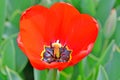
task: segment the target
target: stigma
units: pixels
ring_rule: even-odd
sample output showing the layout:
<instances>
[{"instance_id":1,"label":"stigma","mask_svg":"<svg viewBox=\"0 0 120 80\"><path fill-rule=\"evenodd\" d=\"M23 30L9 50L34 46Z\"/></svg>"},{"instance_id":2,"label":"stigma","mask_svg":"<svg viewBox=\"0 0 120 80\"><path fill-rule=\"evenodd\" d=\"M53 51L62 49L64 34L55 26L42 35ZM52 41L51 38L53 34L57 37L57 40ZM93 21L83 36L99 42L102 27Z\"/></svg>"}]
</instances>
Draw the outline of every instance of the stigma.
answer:
<instances>
[{"instance_id":1,"label":"stigma","mask_svg":"<svg viewBox=\"0 0 120 80\"><path fill-rule=\"evenodd\" d=\"M45 46L43 52L41 54L43 62L44 61L48 63L57 62L67 62L71 60L71 54L73 52L69 49L68 48L66 45L64 46L63 47L59 40L55 41L57 42L53 42L50 46Z\"/></svg>"},{"instance_id":2,"label":"stigma","mask_svg":"<svg viewBox=\"0 0 120 80\"><path fill-rule=\"evenodd\" d=\"M60 45L59 40L58 40L54 43L52 43L52 46L54 51L52 52L54 52L54 56L57 58L61 57L60 56L60 52L61 44Z\"/></svg>"}]
</instances>

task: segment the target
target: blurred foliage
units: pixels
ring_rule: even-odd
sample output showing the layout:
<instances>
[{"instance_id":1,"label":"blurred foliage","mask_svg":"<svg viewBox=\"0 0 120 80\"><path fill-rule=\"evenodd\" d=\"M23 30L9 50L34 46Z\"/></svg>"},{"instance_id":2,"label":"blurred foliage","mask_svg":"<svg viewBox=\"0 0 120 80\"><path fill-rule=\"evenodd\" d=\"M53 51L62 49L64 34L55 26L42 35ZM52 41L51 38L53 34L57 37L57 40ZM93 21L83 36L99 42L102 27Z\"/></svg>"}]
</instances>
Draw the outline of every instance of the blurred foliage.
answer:
<instances>
[{"instance_id":1,"label":"blurred foliage","mask_svg":"<svg viewBox=\"0 0 120 80\"><path fill-rule=\"evenodd\" d=\"M120 29L120 0L0 0L0 80L53 80L54 78L52 75L56 76L56 80L120 80ZM66 68L66 69L60 72L57 72L57 75L55 75L55 71L53 70L47 70L39 71L35 69L32 68L28 61L26 57L21 51L18 47L16 42L16 38L19 31L19 21L21 13L26 9L31 6L37 4L43 5L47 7L50 7L53 3L57 2L61 2L60 1L68 2L74 6L82 13L90 14L92 16L96 18L99 23L99 34L94 47L93 50L90 55L73 67Z\"/></svg>"}]
</instances>

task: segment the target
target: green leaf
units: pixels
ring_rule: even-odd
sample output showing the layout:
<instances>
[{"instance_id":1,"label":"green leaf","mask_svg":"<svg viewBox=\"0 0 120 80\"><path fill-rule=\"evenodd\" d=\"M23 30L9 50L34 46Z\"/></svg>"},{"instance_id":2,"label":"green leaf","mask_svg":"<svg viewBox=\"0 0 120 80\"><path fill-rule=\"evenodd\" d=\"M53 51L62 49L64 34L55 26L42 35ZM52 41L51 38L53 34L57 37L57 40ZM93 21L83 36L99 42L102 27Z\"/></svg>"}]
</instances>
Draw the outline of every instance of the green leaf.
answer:
<instances>
[{"instance_id":1,"label":"green leaf","mask_svg":"<svg viewBox=\"0 0 120 80\"><path fill-rule=\"evenodd\" d=\"M95 8L95 3L94 2L96 1L92 0L81 0L80 5L81 5L81 9L82 13L86 13L91 15L94 16L95 16L96 11ZM75 0L73 0L73 1L74 1Z\"/></svg>"},{"instance_id":2,"label":"green leaf","mask_svg":"<svg viewBox=\"0 0 120 80\"><path fill-rule=\"evenodd\" d=\"M6 66L6 71L7 75L6 73L7 77L7 80L23 80L16 72L7 67Z\"/></svg>"},{"instance_id":3,"label":"green leaf","mask_svg":"<svg viewBox=\"0 0 120 80\"><path fill-rule=\"evenodd\" d=\"M116 0L115 7L120 5L120 0Z\"/></svg>"},{"instance_id":4,"label":"green leaf","mask_svg":"<svg viewBox=\"0 0 120 80\"><path fill-rule=\"evenodd\" d=\"M12 23L13 27L17 28L18 30L19 26L19 22L21 14L21 10L18 9L14 11L10 17L9 21Z\"/></svg>"},{"instance_id":5,"label":"green leaf","mask_svg":"<svg viewBox=\"0 0 120 80\"><path fill-rule=\"evenodd\" d=\"M65 80L69 79L68 76L68 74L63 71L61 71L60 74L60 80Z\"/></svg>"},{"instance_id":6,"label":"green leaf","mask_svg":"<svg viewBox=\"0 0 120 80\"><path fill-rule=\"evenodd\" d=\"M6 6L6 0L1 0L0 3L0 42L1 44L2 36L2 35L4 31L4 26L5 18Z\"/></svg>"},{"instance_id":7,"label":"green leaf","mask_svg":"<svg viewBox=\"0 0 120 80\"><path fill-rule=\"evenodd\" d=\"M6 80L7 78L5 75L0 72L0 80Z\"/></svg>"},{"instance_id":8,"label":"green leaf","mask_svg":"<svg viewBox=\"0 0 120 80\"><path fill-rule=\"evenodd\" d=\"M4 41L2 45L3 45L1 49L2 53L1 55L2 55L1 59L2 57L2 62L3 66L7 66L12 69L18 71L16 72L21 72L23 70L27 63L27 59L25 55L22 53L17 44L16 39L16 34L9 37L9 38Z\"/></svg>"},{"instance_id":9,"label":"green leaf","mask_svg":"<svg viewBox=\"0 0 120 80\"><path fill-rule=\"evenodd\" d=\"M15 34L18 32L18 28L14 27L12 23L8 21L6 21L5 24L5 28L3 36L3 39L6 39Z\"/></svg>"},{"instance_id":10,"label":"green leaf","mask_svg":"<svg viewBox=\"0 0 120 80\"><path fill-rule=\"evenodd\" d=\"M97 78L97 80L109 80L108 77L108 76L103 66L99 66L99 70Z\"/></svg>"},{"instance_id":11,"label":"green leaf","mask_svg":"<svg viewBox=\"0 0 120 80\"><path fill-rule=\"evenodd\" d=\"M46 80L47 74L47 70L40 70L42 71L34 69L34 80L42 80L42 79Z\"/></svg>"},{"instance_id":12,"label":"green leaf","mask_svg":"<svg viewBox=\"0 0 120 80\"><path fill-rule=\"evenodd\" d=\"M0 49L0 70L2 66L2 53Z\"/></svg>"},{"instance_id":13,"label":"green leaf","mask_svg":"<svg viewBox=\"0 0 120 80\"><path fill-rule=\"evenodd\" d=\"M114 37L117 45L120 46L120 36L119 38L120 34L120 20L118 20L117 23L116 30L114 34Z\"/></svg>"},{"instance_id":14,"label":"green leaf","mask_svg":"<svg viewBox=\"0 0 120 80\"><path fill-rule=\"evenodd\" d=\"M79 71L79 65L77 64L73 67L73 71L72 75L71 80L77 80L78 77L80 72Z\"/></svg>"},{"instance_id":15,"label":"green leaf","mask_svg":"<svg viewBox=\"0 0 120 80\"><path fill-rule=\"evenodd\" d=\"M25 55L20 49L18 46L17 42L15 41L17 40L16 37L12 40L14 40L14 44L15 52L15 59L16 71L18 72L22 72L25 67L26 66L28 61L26 56Z\"/></svg>"},{"instance_id":16,"label":"green leaf","mask_svg":"<svg viewBox=\"0 0 120 80\"><path fill-rule=\"evenodd\" d=\"M87 79L85 80L96 80L96 76L97 72L95 67L91 72L91 73Z\"/></svg>"},{"instance_id":17,"label":"green leaf","mask_svg":"<svg viewBox=\"0 0 120 80\"><path fill-rule=\"evenodd\" d=\"M120 52L116 52L118 51L114 52L113 56L110 57L112 58L105 66L106 71L109 77L109 80L120 80L120 68L119 70L120 66Z\"/></svg>"},{"instance_id":18,"label":"green leaf","mask_svg":"<svg viewBox=\"0 0 120 80\"><path fill-rule=\"evenodd\" d=\"M80 0L65 0L65 2L67 2L71 4L76 7L79 11L81 11L80 2L81 4Z\"/></svg>"},{"instance_id":19,"label":"green leaf","mask_svg":"<svg viewBox=\"0 0 120 80\"><path fill-rule=\"evenodd\" d=\"M114 8L111 12L111 13L108 18L103 29L105 30L103 30L105 38L111 38L115 31L116 26L117 18L116 10Z\"/></svg>"},{"instance_id":20,"label":"green leaf","mask_svg":"<svg viewBox=\"0 0 120 80\"><path fill-rule=\"evenodd\" d=\"M5 45L3 49L3 55L2 53L3 58L2 56L2 62L4 66L8 66L10 68L14 70L16 69L15 60L16 62L15 57L15 51L14 44L12 39L9 39L9 40Z\"/></svg>"},{"instance_id":21,"label":"green leaf","mask_svg":"<svg viewBox=\"0 0 120 80\"><path fill-rule=\"evenodd\" d=\"M60 71L60 80L70 80L71 76L72 76L73 68L74 67L69 67L67 68L62 71Z\"/></svg>"},{"instance_id":22,"label":"green leaf","mask_svg":"<svg viewBox=\"0 0 120 80\"><path fill-rule=\"evenodd\" d=\"M7 19L13 24L11 25L15 25L13 26L18 28L19 26L19 22L21 14L23 11L34 4L35 0L22 0L18 1L10 0L11 1L8 0L7 3L7 14L6 12L7 16Z\"/></svg>"},{"instance_id":23,"label":"green leaf","mask_svg":"<svg viewBox=\"0 0 120 80\"><path fill-rule=\"evenodd\" d=\"M10 23L14 23L11 25L15 25L13 26L18 27L19 25L19 21L21 13L26 9L34 4L35 0L18 0L20 1L10 0L11 1L7 0L7 10L6 15L8 20L12 22Z\"/></svg>"},{"instance_id":24,"label":"green leaf","mask_svg":"<svg viewBox=\"0 0 120 80\"><path fill-rule=\"evenodd\" d=\"M52 4L56 2L60 2L60 0L40 0L42 1L38 4L45 6L49 8Z\"/></svg>"},{"instance_id":25,"label":"green leaf","mask_svg":"<svg viewBox=\"0 0 120 80\"><path fill-rule=\"evenodd\" d=\"M78 80L82 80L80 74L77 79Z\"/></svg>"},{"instance_id":26,"label":"green leaf","mask_svg":"<svg viewBox=\"0 0 120 80\"><path fill-rule=\"evenodd\" d=\"M107 49L104 49L106 50L102 53L102 57L101 55L99 62L98 60L98 64L102 64L103 65L107 64L108 61L111 60L111 57L115 51L115 41L114 40L108 45Z\"/></svg>"},{"instance_id":27,"label":"green leaf","mask_svg":"<svg viewBox=\"0 0 120 80\"><path fill-rule=\"evenodd\" d=\"M117 13L117 17L119 17L120 15L120 4L116 9Z\"/></svg>"},{"instance_id":28,"label":"green leaf","mask_svg":"<svg viewBox=\"0 0 120 80\"><path fill-rule=\"evenodd\" d=\"M10 14L14 13L14 11L18 10L22 10L22 11L29 7L33 5L35 1L33 0L22 0L18 1L10 0L11 1L8 0L7 2L7 6L9 14L12 15Z\"/></svg>"},{"instance_id":29,"label":"green leaf","mask_svg":"<svg viewBox=\"0 0 120 80\"><path fill-rule=\"evenodd\" d=\"M103 26L105 23L105 22L109 15L111 10L112 9L114 5L116 0L100 0L100 1L97 7L96 17L99 19Z\"/></svg>"},{"instance_id":30,"label":"green leaf","mask_svg":"<svg viewBox=\"0 0 120 80\"><path fill-rule=\"evenodd\" d=\"M92 75L96 75L94 74L95 72L94 68L95 70L97 63L99 60L99 58L98 58L91 53L88 55L89 56L85 58L82 63L83 63L82 67L83 66L81 70L80 68L80 73L82 74L81 77L82 77L86 80L88 77L88 80L90 76L91 78L89 79L93 78L94 80L95 76Z\"/></svg>"},{"instance_id":31,"label":"green leaf","mask_svg":"<svg viewBox=\"0 0 120 80\"><path fill-rule=\"evenodd\" d=\"M79 69L77 70L80 70L79 73L78 79L79 78L82 80L86 79L85 78L85 73L84 75L85 71L84 68L85 70L85 64L84 63L85 59L83 60L82 61L78 63Z\"/></svg>"},{"instance_id":32,"label":"green leaf","mask_svg":"<svg viewBox=\"0 0 120 80\"><path fill-rule=\"evenodd\" d=\"M56 80L57 76L57 69L50 69L48 72L46 80ZM44 78L43 77L43 79L44 79Z\"/></svg>"},{"instance_id":33,"label":"green leaf","mask_svg":"<svg viewBox=\"0 0 120 80\"><path fill-rule=\"evenodd\" d=\"M100 52L102 48L103 44L102 45L103 39L103 35L101 29L99 30L101 31L99 31L97 39L94 45L94 47L92 51L93 55L100 57L99 56L101 55Z\"/></svg>"}]
</instances>

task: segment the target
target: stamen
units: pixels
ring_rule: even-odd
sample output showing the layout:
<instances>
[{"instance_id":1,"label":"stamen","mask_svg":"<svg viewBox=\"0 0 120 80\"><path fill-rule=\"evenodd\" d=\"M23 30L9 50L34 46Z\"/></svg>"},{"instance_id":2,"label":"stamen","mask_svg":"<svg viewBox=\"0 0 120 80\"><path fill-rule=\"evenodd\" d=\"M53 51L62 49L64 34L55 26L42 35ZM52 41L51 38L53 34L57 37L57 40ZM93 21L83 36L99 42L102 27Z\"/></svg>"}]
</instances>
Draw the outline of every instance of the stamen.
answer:
<instances>
[{"instance_id":1,"label":"stamen","mask_svg":"<svg viewBox=\"0 0 120 80\"><path fill-rule=\"evenodd\" d=\"M67 48L69 47L65 46L62 46L59 41L58 39L56 42L52 43L52 47L48 46L45 46L45 49L42 53L42 60L48 63L57 62L68 62L71 58L71 53L72 51Z\"/></svg>"},{"instance_id":2,"label":"stamen","mask_svg":"<svg viewBox=\"0 0 120 80\"><path fill-rule=\"evenodd\" d=\"M52 47L54 48L54 57L60 58L58 57L60 57L60 53L59 48L61 48L61 43L60 45L59 40L58 40L54 43L52 43Z\"/></svg>"},{"instance_id":3,"label":"stamen","mask_svg":"<svg viewBox=\"0 0 120 80\"><path fill-rule=\"evenodd\" d=\"M62 46L59 42L59 40L58 40L54 43L52 43L52 47L55 47L56 46L60 48Z\"/></svg>"}]
</instances>

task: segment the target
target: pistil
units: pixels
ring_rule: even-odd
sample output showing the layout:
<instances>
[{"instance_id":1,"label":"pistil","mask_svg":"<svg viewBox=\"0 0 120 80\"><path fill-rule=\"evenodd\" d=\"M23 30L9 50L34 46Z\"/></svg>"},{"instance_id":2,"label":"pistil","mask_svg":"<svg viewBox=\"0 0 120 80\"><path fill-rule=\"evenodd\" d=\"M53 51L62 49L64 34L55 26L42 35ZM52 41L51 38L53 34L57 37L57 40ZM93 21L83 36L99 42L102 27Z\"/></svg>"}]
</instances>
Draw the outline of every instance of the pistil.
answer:
<instances>
[{"instance_id":1,"label":"pistil","mask_svg":"<svg viewBox=\"0 0 120 80\"><path fill-rule=\"evenodd\" d=\"M66 45L64 46L63 47L59 41L58 39L56 42L52 43L52 45L50 46L45 46L45 48L41 54L42 54L41 57L42 55L42 60L48 63L57 62L68 62L71 58L71 53L72 51L68 49L68 48Z\"/></svg>"},{"instance_id":2,"label":"pistil","mask_svg":"<svg viewBox=\"0 0 120 80\"><path fill-rule=\"evenodd\" d=\"M61 43L60 45L59 40L58 40L54 43L52 43L52 47L54 48L54 57L59 58L60 57L60 53Z\"/></svg>"}]
</instances>

